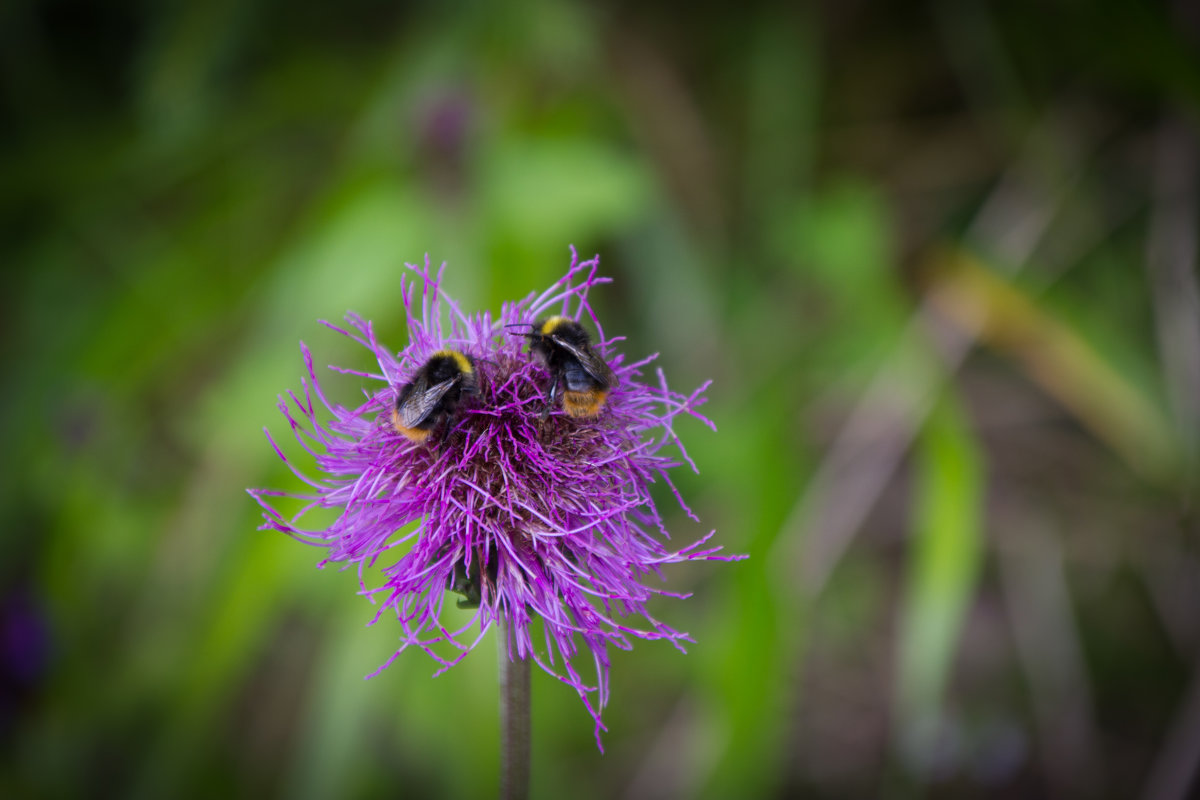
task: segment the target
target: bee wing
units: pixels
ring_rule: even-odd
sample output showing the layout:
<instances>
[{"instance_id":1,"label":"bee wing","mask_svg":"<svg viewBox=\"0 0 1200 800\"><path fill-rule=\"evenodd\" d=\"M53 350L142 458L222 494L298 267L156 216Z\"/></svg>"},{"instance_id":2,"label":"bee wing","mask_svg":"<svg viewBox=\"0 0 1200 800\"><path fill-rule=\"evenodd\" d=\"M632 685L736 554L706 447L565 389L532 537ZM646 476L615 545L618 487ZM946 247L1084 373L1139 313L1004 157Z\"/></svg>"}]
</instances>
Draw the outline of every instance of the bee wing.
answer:
<instances>
[{"instance_id":1,"label":"bee wing","mask_svg":"<svg viewBox=\"0 0 1200 800\"><path fill-rule=\"evenodd\" d=\"M461 374L440 383L431 386L423 376L416 381L408 397L398 410L400 414L401 422L405 427L412 428L428 418L448 391L460 380Z\"/></svg>"},{"instance_id":2,"label":"bee wing","mask_svg":"<svg viewBox=\"0 0 1200 800\"><path fill-rule=\"evenodd\" d=\"M580 348L558 337L550 336L556 344L574 355L586 372L607 388L616 385L617 381L615 374L604 359L589 348Z\"/></svg>"}]
</instances>

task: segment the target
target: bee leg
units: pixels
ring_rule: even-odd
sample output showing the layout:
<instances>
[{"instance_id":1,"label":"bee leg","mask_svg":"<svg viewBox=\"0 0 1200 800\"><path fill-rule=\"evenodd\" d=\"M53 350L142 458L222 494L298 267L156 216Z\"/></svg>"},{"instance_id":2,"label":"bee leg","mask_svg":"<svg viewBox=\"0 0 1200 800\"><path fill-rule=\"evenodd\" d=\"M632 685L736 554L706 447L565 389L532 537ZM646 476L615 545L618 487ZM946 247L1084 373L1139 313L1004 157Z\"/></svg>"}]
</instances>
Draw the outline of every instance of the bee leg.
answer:
<instances>
[{"instance_id":1,"label":"bee leg","mask_svg":"<svg viewBox=\"0 0 1200 800\"><path fill-rule=\"evenodd\" d=\"M546 403L541 414L541 420L545 421L549 414L553 406L556 393L558 386L558 378L556 375L547 393L547 398Z\"/></svg>"},{"instance_id":2,"label":"bee leg","mask_svg":"<svg viewBox=\"0 0 1200 800\"><path fill-rule=\"evenodd\" d=\"M443 437L443 440L448 442L454 434L465 421L465 417L462 415L454 415L451 421L445 422L445 433Z\"/></svg>"}]
</instances>

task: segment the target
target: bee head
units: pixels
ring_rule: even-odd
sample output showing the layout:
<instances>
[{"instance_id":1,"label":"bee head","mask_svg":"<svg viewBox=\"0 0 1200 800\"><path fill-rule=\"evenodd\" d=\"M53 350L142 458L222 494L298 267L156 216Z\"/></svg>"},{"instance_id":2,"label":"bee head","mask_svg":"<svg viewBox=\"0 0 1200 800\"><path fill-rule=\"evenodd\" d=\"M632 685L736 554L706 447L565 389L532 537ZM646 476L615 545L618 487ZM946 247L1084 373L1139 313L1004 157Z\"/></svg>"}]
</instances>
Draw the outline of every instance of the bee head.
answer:
<instances>
[{"instance_id":1,"label":"bee head","mask_svg":"<svg viewBox=\"0 0 1200 800\"><path fill-rule=\"evenodd\" d=\"M581 324L567 317L561 316L553 316L537 325L541 335L566 342L577 347L587 346L590 342L590 337Z\"/></svg>"},{"instance_id":2,"label":"bee head","mask_svg":"<svg viewBox=\"0 0 1200 800\"><path fill-rule=\"evenodd\" d=\"M428 368L435 369L449 377L449 373L456 372L468 377L474 374L474 362L472 358L458 351L446 349L434 352L427 363Z\"/></svg>"}]
</instances>

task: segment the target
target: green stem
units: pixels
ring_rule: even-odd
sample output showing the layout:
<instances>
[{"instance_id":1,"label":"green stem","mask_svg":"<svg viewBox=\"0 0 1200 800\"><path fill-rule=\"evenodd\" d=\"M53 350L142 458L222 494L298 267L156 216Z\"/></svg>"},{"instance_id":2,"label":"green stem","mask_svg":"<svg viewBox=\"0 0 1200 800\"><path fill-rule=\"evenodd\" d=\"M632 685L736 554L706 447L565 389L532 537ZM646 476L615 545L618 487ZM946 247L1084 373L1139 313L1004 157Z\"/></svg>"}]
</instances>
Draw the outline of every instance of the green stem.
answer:
<instances>
[{"instance_id":1,"label":"green stem","mask_svg":"<svg viewBox=\"0 0 1200 800\"><path fill-rule=\"evenodd\" d=\"M508 650L508 624L502 623L500 627L499 648L500 715L501 729L501 766L500 795L503 800L524 800L528 797L530 766L530 666L529 659L515 657L510 661Z\"/></svg>"}]
</instances>

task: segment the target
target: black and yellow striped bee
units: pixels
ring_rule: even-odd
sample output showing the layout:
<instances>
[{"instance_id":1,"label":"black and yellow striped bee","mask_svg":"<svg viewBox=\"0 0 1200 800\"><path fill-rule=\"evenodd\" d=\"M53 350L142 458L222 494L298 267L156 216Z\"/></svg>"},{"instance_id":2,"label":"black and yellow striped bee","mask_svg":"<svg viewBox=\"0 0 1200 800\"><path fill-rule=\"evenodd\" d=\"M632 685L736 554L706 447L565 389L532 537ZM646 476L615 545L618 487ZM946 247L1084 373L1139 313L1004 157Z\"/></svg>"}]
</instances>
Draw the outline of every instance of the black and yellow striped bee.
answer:
<instances>
[{"instance_id":1,"label":"black and yellow striped bee","mask_svg":"<svg viewBox=\"0 0 1200 800\"><path fill-rule=\"evenodd\" d=\"M561 389L563 407L567 414L576 418L590 418L599 415L610 391L618 382L616 375L604 359L592 349L589 335L579 322L561 316L555 316L533 324L533 332L522 334L531 340L531 349L546 365L552 375L552 382L547 393L549 405L553 405Z\"/></svg>"},{"instance_id":2,"label":"black and yellow striped bee","mask_svg":"<svg viewBox=\"0 0 1200 800\"><path fill-rule=\"evenodd\" d=\"M449 349L436 351L416 372L410 382L401 387L391 414L392 427L413 442L419 444L425 442L437 427L451 418L463 395L469 395L478 393L478 380L474 359L462 353Z\"/></svg>"}]
</instances>

